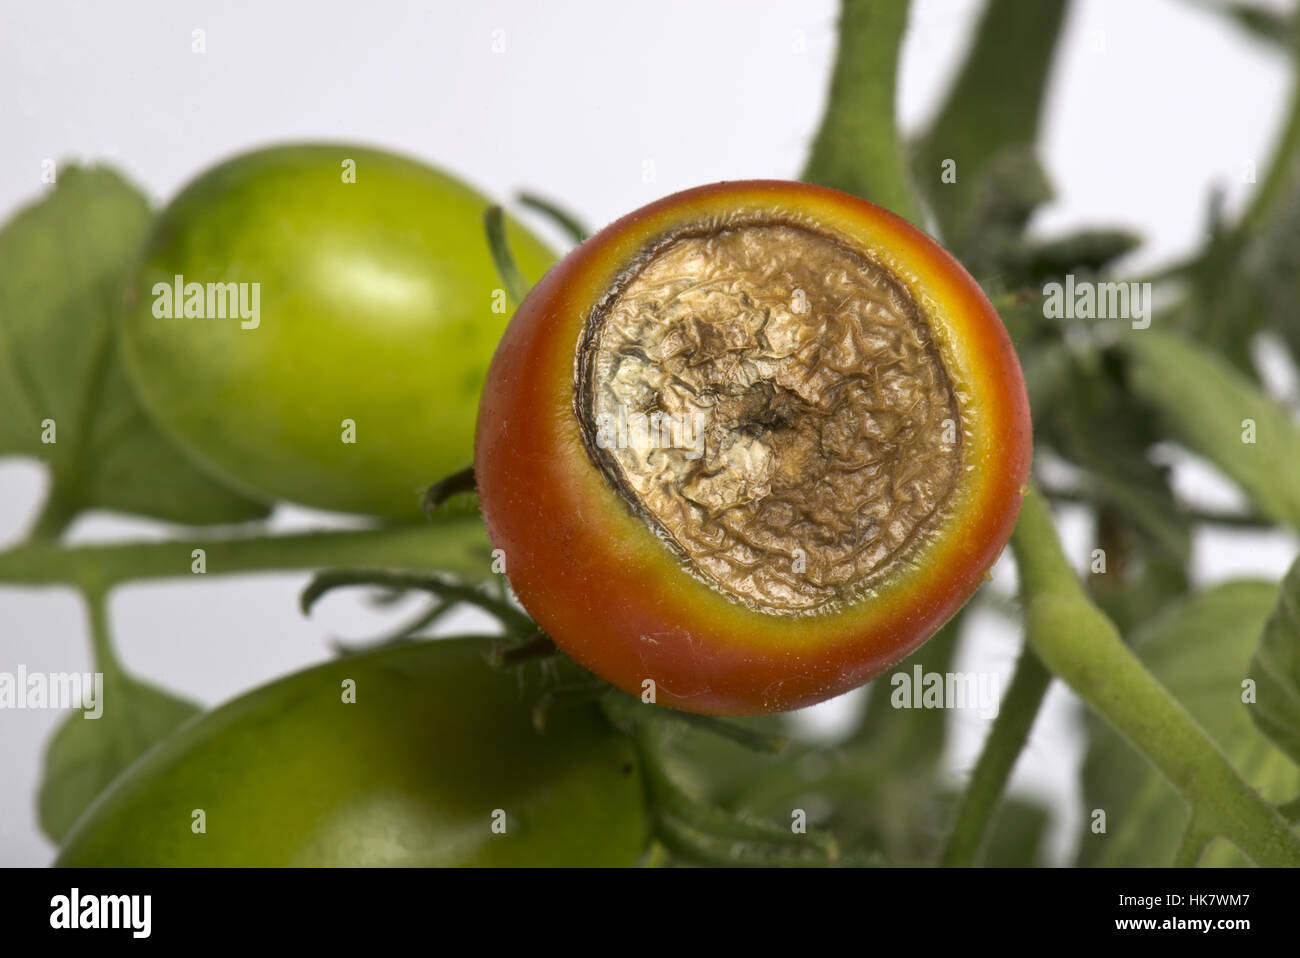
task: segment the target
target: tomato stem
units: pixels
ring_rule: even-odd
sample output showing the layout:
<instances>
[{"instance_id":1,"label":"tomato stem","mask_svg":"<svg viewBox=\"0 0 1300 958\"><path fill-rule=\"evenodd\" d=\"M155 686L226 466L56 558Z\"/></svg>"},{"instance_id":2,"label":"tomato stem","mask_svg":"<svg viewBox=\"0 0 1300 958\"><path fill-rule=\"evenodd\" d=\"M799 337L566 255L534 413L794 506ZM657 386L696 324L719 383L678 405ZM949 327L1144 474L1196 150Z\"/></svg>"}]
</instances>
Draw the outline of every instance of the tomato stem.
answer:
<instances>
[{"instance_id":1,"label":"tomato stem","mask_svg":"<svg viewBox=\"0 0 1300 958\"><path fill-rule=\"evenodd\" d=\"M588 238L590 231L577 217L553 202L530 192L520 192L517 197L519 203L544 215L554 223L576 244L580 244Z\"/></svg>"},{"instance_id":2,"label":"tomato stem","mask_svg":"<svg viewBox=\"0 0 1300 958\"><path fill-rule=\"evenodd\" d=\"M404 624L380 636L363 643L354 643L335 638L330 644L334 652L341 656L345 656L366 653L385 647L414 640L418 632L429 627L442 618L458 604L455 600L441 599Z\"/></svg>"},{"instance_id":3,"label":"tomato stem","mask_svg":"<svg viewBox=\"0 0 1300 958\"><path fill-rule=\"evenodd\" d=\"M1197 865L1207 846L1214 836L1206 830L1200 827L1194 815L1188 822L1175 854L1173 866L1183 868L1191 868Z\"/></svg>"},{"instance_id":4,"label":"tomato stem","mask_svg":"<svg viewBox=\"0 0 1300 958\"><path fill-rule=\"evenodd\" d=\"M80 508L79 501L61 484L54 480L39 513L27 533L26 542L54 542L60 539L63 533L75 518Z\"/></svg>"},{"instance_id":5,"label":"tomato stem","mask_svg":"<svg viewBox=\"0 0 1300 958\"><path fill-rule=\"evenodd\" d=\"M89 619L93 653L96 669L104 674L106 682L116 682L121 678L123 671L112 642L107 609L107 597L101 589L87 589L83 593Z\"/></svg>"},{"instance_id":6,"label":"tomato stem","mask_svg":"<svg viewBox=\"0 0 1300 958\"><path fill-rule=\"evenodd\" d=\"M438 571L469 581L483 581L490 576L490 549L483 524L478 515L451 515L426 523L343 531L315 532L292 535L242 535L226 538L196 536L187 540L65 547L51 542L28 542L0 553L0 582L33 586L64 585L107 587L124 582L193 576L193 549L204 550L207 576L343 566Z\"/></svg>"},{"instance_id":7,"label":"tomato stem","mask_svg":"<svg viewBox=\"0 0 1300 958\"><path fill-rule=\"evenodd\" d=\"M1034 724L1052 677L1032 650L1026 647L1019 658L1010 684L960 802L954 824L941 858L941 865L952 867L967 867L975 865L998 803L1017 760Z\"/></svg>"},{"instance_id":8,"label":"tomato stem","mask_svg":"<svg viewBox=\"0 0 1300 958\"><path fill-rule=\"evenodd\" d=\"M484 213L484 222L487 239L494 263L509 300L517 306L529 291L529 286L518 266L507 241L504 214L499 205L494 205Z\"/></svg>"},{"instance_id":9,"label":"tomato stem","mask_svg":"<svg viewBox=\"0 0 1300 958\"><path fill-rule=\"evenodd\" d=\"M426 491L421 501L421 508L424 513L431 516L435 509L443 505L455 495L475 492L477 487L474 468L471 466L447 476L432 484Z\"/></svg>"},{"instance_id":10,"label":"tomato stem","mask_svg":"<svg viewBox=\"0 0 1300 958\"><path fill-rule=\"evenodd\" d=\"M764 733L724 719L672 709L658 709L655 718L689 726L729 740L753 751L769 754L775 754L785 749L789 743L789 739L784 735Z\"/></svg>"},{"instance_id":11,"label":"tomato stem","mask_svg":"<svg viewBox=\"0 0 1300 958\"><path fill-rule=\"evenodd\" d=\"M1291 31L1292 91L1285 122L1267 170L1262 176L1241 222L1243 228L1256 228L1276 210L1288 190L1294 185L1297 168L1300 164L1300 30L1293 26Z\"/></svg>"},{"instance_id":12,"label":"tomato stem","mask_svg":"<svg viewBox=\"0 0 1300 958\"><path fill-rule=\"evenodd\" d=\"M495 667L507 667L552 656L558 653L558 648L548 635L536 629L533 635L516 642L508 644L501 641L494 642L489 655L489 660Z\"/></svg>"},{"instance_id":13,"label":"tomato stem","mask_svg":"<svg viewBox=\"0 0 1300 958\"><path fill-rule=\"evenodd\" d=\"M427 591L443 599L475 606L497 619L507 633L519 637L535 634L537 629L530 617L510 603L486 594L477 586L448 580L441 575L377 569L336 569L318 573L300 595L300 606L305 615L309 613L314 604L325 594L338 588L360 586L380 586L401 589Z\"/></svg>"},{"instance_id":14,"label":"tomato stem","mask_svg":"<svg viewBox=\"0 0 1300 958\"><path fill-rule=\"evenodd\" d=\"M691 796L667 774L662 754L662 741L665 729L657 723L646 723L637 728L634 736L641 753L654 814L656 838L676 854L694 862L727 866L828 865L842 863L838 844L831 834L815 829L800 831L770 822L746 818Z\"/></svg>"},{"instance_id":15,"label":"tomato stem","mask_svg":"<svg viewBox=\"0 0 1300 958\"><path fill-rule=\"evenodd\" d=\"M783 735L762 732L723 718L687 712L644 702L635 696L619 692L605 699L606 710L613 722L631 733L640 728L655 725L688 727L726 739L756 752L774 754L783 750L789 743L789 739Z\"/></svg>"},{"instance_id":16,"label":"tomato stem","mask_svg":"<svg viewBox=\"0 0 1300 958\"><path fill-rule=\"evenodd\" d=\"M1300 797L1278 806L1278 812L1288 821L1294 824L1300 824Z\"/></svg>"},{"instance_id":17,"label":"tomato stem","mask_svg":"<svg viewBox=\"0 0 1300 958\"><path fill-rule=\"evenodd\" d=\"M103 675L103 700L114 707L130 699L134 690L120 661L113 643L106 591L100 588L87 588L82 593L87 609L95 670ZM140 733L130 721L116 721L109 724L119 766L124 767L147 747L148 741L139 739Z\"/></svg>"},{"instance_id":18,"label":"tomato stem","mask_svg":"<svg viewBox=\"0 0 1300 958\"><path fill-rule=\"evenodd\" d=\"M907 154L895 118L897 64L908 13L907 1L876 3L871 0L843 0L839 24L839 42L826 109L801 178L805 181L838 189L878 204L917 224L922 222L921 211L914 194L904 159Z\"/></svg>"},{"instance_id":19,"label":"tomato stem","mask_svg":"<svg viewBox=\"0 0 1300 958\"><path fill-rule=\"evenodd\" d=\"M1240 777L1225 755L1187 711L1147 669L1122 640L1115 626L1090 600L1061 549L1047 504L1035 488L1029 490L1012 540L1024 598L1028 647L1138 749L1177 789L1189 803L1193 820L1209 834L1225 837L1260 866L1300 866L1300 840L1280 814Z\"/></svg>"}]
</instances>

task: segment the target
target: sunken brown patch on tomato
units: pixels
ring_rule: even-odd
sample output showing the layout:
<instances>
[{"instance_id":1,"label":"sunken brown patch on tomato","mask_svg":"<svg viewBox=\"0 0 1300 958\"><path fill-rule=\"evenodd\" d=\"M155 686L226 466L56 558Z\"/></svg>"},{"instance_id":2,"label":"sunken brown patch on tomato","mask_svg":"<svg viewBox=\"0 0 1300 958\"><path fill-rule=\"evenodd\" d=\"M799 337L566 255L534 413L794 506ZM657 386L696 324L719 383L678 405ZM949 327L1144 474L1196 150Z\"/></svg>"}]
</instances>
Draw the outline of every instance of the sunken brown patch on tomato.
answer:
<instances>
[{"instance_id":1,"label":"sunken brown patch on tomato","mask_svg":"<svg viewBox=\"0 0 1300 958\"><path fill-rule=\"evenodd\" d=\"M868 593L877 579L903 562L940 527L962 471L963 438L958 400L923 311L897 277L863 251L806 223L757 217L685 228L663 237L625 269L587 318L576 356L575 407L588 455L631 510L643 518L694 575L735 600L771 613L812 613L828 610Z\"/></svg>"}]
</instances>

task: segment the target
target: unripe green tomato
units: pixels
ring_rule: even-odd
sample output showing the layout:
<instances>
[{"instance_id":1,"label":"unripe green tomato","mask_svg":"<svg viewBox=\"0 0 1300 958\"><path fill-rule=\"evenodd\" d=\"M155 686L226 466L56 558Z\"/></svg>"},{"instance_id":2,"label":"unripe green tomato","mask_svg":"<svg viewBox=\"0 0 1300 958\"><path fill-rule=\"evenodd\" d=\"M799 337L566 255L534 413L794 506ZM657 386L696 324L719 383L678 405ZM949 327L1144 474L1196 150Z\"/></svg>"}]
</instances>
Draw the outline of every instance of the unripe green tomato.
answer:
<instances>
[{"instance_id":1,"label":"unripe green tomato","mask_svg":"<svg viewBox=\"0 0 1300 958\"><path fill-rule=\"evenodd\" d=\"M269 684L192 721L129 768L74 826L55 864L65 866L622 866L635 864L647 841L648 830L640 766L631 740L611 727L595 705L556 709L541 735L532 726L532 710L542 690L553 685L534 664L523 672L493 669L483 660L487 645L482 639L446 639L406 644L330 662Z\"/></svg>"},{"instance_id":2,"label":"unripe green tomato","mask_svg":"<svg viewBox=\"0 0 1300 958\"><path fill-rule=\"evenodd\" d=\"M470 464L477 400L492 353L510 313L484 236L483 215L490 201L457 179L409 159L353 145L293 145L260 150L226 161L192 181L160 214L143 248L121 327L126 364L144 404L168 434L216 474L250 493L326 509L410 519L418 516L420 494L430 483ZM513 221L506 232L520 269L531 282L539 278L556 257L538 240Z\"/></svg>"}]
</instances>

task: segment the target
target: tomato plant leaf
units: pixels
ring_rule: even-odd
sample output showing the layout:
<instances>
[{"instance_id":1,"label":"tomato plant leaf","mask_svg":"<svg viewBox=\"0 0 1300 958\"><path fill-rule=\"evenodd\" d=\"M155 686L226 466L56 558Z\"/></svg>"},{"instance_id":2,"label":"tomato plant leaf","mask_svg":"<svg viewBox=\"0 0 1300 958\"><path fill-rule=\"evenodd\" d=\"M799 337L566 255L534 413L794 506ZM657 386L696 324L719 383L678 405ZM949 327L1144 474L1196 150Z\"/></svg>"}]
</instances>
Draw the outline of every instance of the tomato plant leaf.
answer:
<instances>
[{"instance_id":1,"label":"tomato plant leaf","mask_svg":"<svg viewBox=\"0 0 1300 958\"><path fill-rule=\"evenodd\" d=\"M151 220L147 201L135 188L109 169L68 167L60 171L58 185L40 201L20 211L0 229L0 410L0 455L19 455L43 460L51 471L53 493L69 503L68 513L98 506L188 524L230 523L264 515L268 508L233 492L193 467L151 424L133 394L118 360L114 324L132 257Z\"/></svg>"},{"instance_id":2,"label":"tomato plant leaf","mask_svg":"<svg viewBox=\"0 0 1300 958\"><path fill-rule=\"evenodd\" d=\"M1169 485L1168 470L1150 461L1147 452L1160 437L1150 407L1138 401L1127 389L1118 363L1107 354L1067 355L1053 366L1051 378L1039 377L1035 398L1036 427L1041 439L1069 461L1086 470L1088 492L1099 504L1111 506L1162 556L1185 562L1190 552L1190 533L1187 519L1181 511Z\"/></svg>"},{"instance_id":3,"label":"tomato plant leaf","mask_svg":"<svg viewBox=\"0 0 1300 958\"><path fill-rule=\"evenodd\" d=\"M1061 277L1071 273L1099 273L1110 264L1136 249L1141 243L1141 237L1130 231L1118 228L1081 229L1052 239L1037 240L1019 239L1005 253L1008 269L1023 283L1035 286L1052 277Z\"/></svg>"},{"instance_id":4,"label":"tomato plant leaf","mask_svg":"<svg viewBox=\"0 0 1300 958\"><path fill-rule=\"evenodd\" d=\"M1236 317L1256 315L1259 325L1267 326L1284 338L1294 359L1300 359L1300 320L1295 305L1300 294L1300 186L1296 186L1277 206L1250 237L1242 250L1230 283L1231 294L1224 310Z\"/></svg>"},{"instance_id":5,"label":"tomato plant leaf","mask_svg":"<svg viewBox=\"0 0 1300 958\"><path fill-rule=\"evenodd\" d=\"M1223 585L1175 603L1134 635L1134 650L1151 672L1186 708L1246 780L1261 791L1265 800L1276 802L1293 797L1300 788L1300 770L1251 721L1256 706L1243 704L1241 676L1245 675L1260 632L1278 600L1278 588L1271 583L1243 581ZM1082 769L1086 816L1079 855L1080 865L1149 866L1171 864L1187 821L1187 806L1176 790L1117 733L1095 716L1089 716L1090 746ZM1249 861L1227 842L1215 842L1200 861L1202 865L1242 865ZM1105 833L1093 832L1097 812L1105 814Z\"/></svg>"},{"instance_id":6,"label":"tomato plant leaf","mask_svg":"<svg viewBox=\"0 0 1300 958\"><path fill-rule=\"evenodd\" d=\"M81 711L74 712L61 722L46 748L42 780L37 799L40 827L54 842L60 842L83 811L102 793L123 770L148 748L165 737L201 710L197 705L148 684L117 674L105 693L102 713L98 719L87 719Z\"/></svg>"},{"instance_id":7,"label":"tomato plant leaf","mask_svg":"<svg viewBox=\"0 0 1300 958\"><path fill-rule=\"evenodd\" d=\"M1190 0L1191 5L1220 15L1246 34L1256 39L1285 48L1289 42L1294 22L1293 16L1268 7L1261 3L1238 0Z\"/></svg>"},{"instance_id":8,"label":"tomato plant leaf","mask_svg":"<svg viewBox=\"0 0 1300 958\"><path fill-rule=\"evenodd\" d=\"M1245 226L1256 226L1280 202L1284 195L1300 181L1300 17L1293 11L1287 20L1283 35L1289 46L1292 78L1291 94L1271 157L1259 178L1259 183L1242 220Z\"/></svg>"},{"instance_id":9,"label":"tomato plant leaf","mask_svg":"<svg viewBox=\"0 0 1300 958\"><path fill-rule=\"evenodd\" d=\"M1257 700L1250 710L1257 726L1276 744L1288 753L1294 761L1300 763L1300 560L1296 560L1281 585L1276 604L1264 626L1258 648L1250 665L1249 678L1254 680Z\"/></svg>"},{"instance_id":10,"label":"tomato plant leaf","mask_svg":"<svg viewBox=\"0 0 1300 958\"><path fill-rule=\"evenodd\" d=\"M897 666L876 679L856 728L836 745L813 744L802 739L795 719L779 714L736 720L736 724L762 734L784 733L793 739L779 754L759 756L737 744L691 728L675 729L661 755L670 773L686 791L731 812L788 827L792 807L820 810L816 824L839 838L846 856L881 851L885 860L902 865L932 860L935 836L941 833L943 809L933 798L949 717L944 709L897 709L890 703L895 691L889 676L900 672L910 676L917 667L924 673L948 671L953 660L965 612L959 612L937 635Z\"/></svg>"},{"instance_id":11,"label":"tomato plant leaf","mask_svg":"<svg viewBox=\"0 0 1300 958\"><path fill-rule=\"evenodd\" d=\"M948 246L965 252L972 232L971 225L991 171L1010 155L1032 154L1058 39L1067 6L1066 0L1045 0L1027 5L1013 0L989 0L979 24L971 48L937 116L916 147L913 167L917 181L932 206Z\"/></svg>"},{"instance_id":12,"label":"tomato plant leaf","mask_svg":"<svg viewBox=\"0 0 1300 958\"><path fill-rule=\"evenodd\" d=\"M1263 516L1300 528L1300 488L1294 480L1300 473L1300 431L1283 409L1219 356L1187 339L1149 329L1126 331L1119 343L1130 359L1132 389L1156 408L1178 441L1211 461L1243 489Z\"/></svg>"}]
</instances>

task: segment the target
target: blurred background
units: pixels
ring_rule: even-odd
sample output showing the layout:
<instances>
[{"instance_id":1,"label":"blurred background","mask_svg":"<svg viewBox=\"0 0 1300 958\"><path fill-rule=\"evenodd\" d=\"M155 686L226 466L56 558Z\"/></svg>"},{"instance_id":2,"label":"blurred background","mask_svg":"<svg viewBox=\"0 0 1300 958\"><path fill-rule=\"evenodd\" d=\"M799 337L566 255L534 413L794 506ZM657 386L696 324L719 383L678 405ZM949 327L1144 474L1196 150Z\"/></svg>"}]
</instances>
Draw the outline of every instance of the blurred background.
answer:
<instances>
[{"instance_id":1,"label":"blurred background","mask_svg":"<svg viewBox=\"0 0 1300 958\"><path fill-rule=\"evenodd\" d=\"M834 50L834 0L655 0L651 2L370 2L137 2L0 1L0 124L7 132L0 156L0 217L39 197L43 160L109 162L163 203L196 173L231 153L282 140L355 140L415 155L508 202L520 188L554 198L596 227L661 195L722 178L798 177L823 108ZM1290 85L1285 58L1190 0L1083 0L1072 6L1050 91L1041 155L1057 194L1032 222L1035 233L1099 223L1128 225L1146 241L1121 269L1155 268L1201 245L1210 188L1222 188L1230 211L1248 193L1252 169L1265 163ZM207 705L328 656L328 637L368 637L407 611L377 610L354 596L330 597L309 620L299 615L295 601L306 575L265 575L126 587L115 592L111 612L120 654L130 671ZM1057 685L1016 770L1011 791L1036 797L1050 808L1050 861L1069 860L1082 818L1076 775L1082 755L1078 704ZM0 588L0 670L80 671L91 666L82 607L71 593ZM62 715L53 711L3 711L0 722L0 865L45 865L54 851L37 827L34 802L44 744ZM903 56L899 107L906 131L921 129L948 86L980 9L975 0L915 0ZM1199 585L1250 573L1280 578L1299 547L1290 533L1213 529L1195 534L1192 571ZM0 459L0 549L19 540L42 501L45 477L38 462ZM1010 673L1021 640L1003 618L981 611L969 618L959 667ZM1226 508L1242 504L1233 488L1189 454L1174 453L1176 489L1191 503ZM166 536L161 524L90 513L69 530L69 543ZM988 721L969 711L954 713L945 765L956 784L976 757ZM805 712L807 734L832 738L863 706L862 690ZM1086 516L1067 509L1059 514L1066 547L1081 569L1091 545ZM341 524L337 517L283 506L271 521L283 531ZM1270 361L1267 336L1256 355L1275 394L1295 397L1289 364ZM1015 571L1003 561L990 588L1012 596ZM560 250L564 243L546 221L530 220ZM465 612L445 626L459 632L472 623ZM204 30L204 53L192 52L193 31Z\"/></svg>"}]
</instances>

